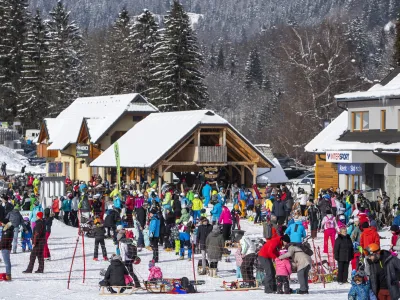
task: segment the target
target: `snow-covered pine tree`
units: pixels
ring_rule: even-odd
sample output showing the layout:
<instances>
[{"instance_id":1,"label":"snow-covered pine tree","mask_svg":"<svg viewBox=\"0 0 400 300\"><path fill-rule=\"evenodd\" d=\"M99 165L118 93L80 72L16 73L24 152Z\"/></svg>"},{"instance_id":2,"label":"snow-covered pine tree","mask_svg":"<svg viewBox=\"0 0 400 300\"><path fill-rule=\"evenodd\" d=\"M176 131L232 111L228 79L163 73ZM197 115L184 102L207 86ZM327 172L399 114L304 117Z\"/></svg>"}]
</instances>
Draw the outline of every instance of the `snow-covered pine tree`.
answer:
<instances>
[{"instance_id":1,"label":"snow-covered pine tree","mask_svg":"<svg viewBox=\"0 0 400 300\"><path fill-rule=\"evenodd\" d=\"M160 41L160 35L158 30L159 28L153 14L149 10L145 10L141 15L140 14L132 27L131 38L133 46L133 52L135 59L137 62L137 70L135 74L136 87L135 91L140 93L145 96L149 95L148 91L151 85L150 80L151 75L150 70L155 66L152 57L151 57L157 45Z\"/></svg>"},{"instance_id":2,"label":"snow-covered pine tree","mask_svg":"<svg viewBox=\"0 0 400 300\"><path fill-rule=\"evenodd\" d=\"M135 91L134 73L135 69L133 52L132 47L132 43L130 39L131 35L131 30L130 17L128 12L124 7L119 14L113 26L109 32L104 52L102 66L103 64L102 81L103 83L102 94L116 94L129 93Z\"/></svg>"},{"instance_id":3,"label":"snow-covered pine tree","mask_svg":"<svg viewBox=\"0 0 400 300\"><path fill-rule=\"evenodd\" d=\"M203 81L204 78L199 69L203 62L203 59L198 47L196 37L191 27L188 15L178 1L174 1L169 15L165 17L165 28L162 40L158 45L153 55L156 65L152 70L152 77L153 87L151 91L151 100L163 111L185 110L200 109L205 107L208 100L208 95L206 87Z\"/></svg>"},{"instance_id":4,"label":"snow-covered pine tree","mask_svg":"<svg viewBox=\"0 0 400 300\"><path fill-rule=\"evenodd\" d=\"M44 23L38 10L30 22L30 26L25 45L24 66L25 66L23 74L24 84L21 94L22 102L18 110L18 116L25 125L37 126L37 125L48 113L47 109L50 102L50 95L48 71L49 71L49 51L48 47L49 43L49 34L47 26Z\"/></svg>"},{"instance_id":5,"label":"snow-covered pine tree","mask_svg":"<svg viewBox=\"0 0 400 300\"><path fill-rule=\"evenodd\" d=\"M221 47L220 47L217 59L217 69L219 70L223 70L224 68L225 63L224 58L223 48Z\"/></svg>"},{"instance_id":6,"label":"snow-covered pine tree","mask_svg":"<svg viewBox=\"0 0 400 300\"><path fill-rule=\"evenodd\" d=\"M354 57L359 68L361 72L363 72L368 59L368 40L362 20L358 16L349 24L348 33L347 31L348 43L350 52Z\"/></svg>"},{"instance_id":7,"label":"snow-covered pine tree","mask_svg":"<svg viewBox=\"0 0 400 300\"><path fill-rule=\"evenodd\" d=\"M248 59L246 63L245 72L245 83L247 88L251 88L252 86L257 85L260 89L262 86L263 78L263 74L259 53L257 50L258 49L254 49L250 51Z\"/></svg>"},{"instance_id":8,"label":"snow-covered pine tree","mask_svg":"<svg viewBox=\"0 0 400 300\"><path fill-rule=\"evenodd\" d=\"M27 0L3 0L0 7L1 19L0 23L1 39L0 43L1 61L1 90L0 95L3 100L1 114L1 120L13 121L18 113L18 107L21 101L21 91L23 84L22 76L24 67L23 61L26 35L29 19Z\"/></svg>"},{"instance_id":9,"label":"snow-covered pine tree","mask_svg":"<svg viewBox=\"0 0 400 300\"><path fill-rule=\"evenodd\" d=\"M51 18L48 23L50 39L49 49L50 53L49 66L49 75L51 79L51 96L52 102L48 107L50 115L55 116L69 105L79 94L84 76L82 68L83 50L83 40L78 27L75 22L70 19L70 12L67 12L62 2L58 1L56 5L49 14Z\"/></svg>"}]
</instances>

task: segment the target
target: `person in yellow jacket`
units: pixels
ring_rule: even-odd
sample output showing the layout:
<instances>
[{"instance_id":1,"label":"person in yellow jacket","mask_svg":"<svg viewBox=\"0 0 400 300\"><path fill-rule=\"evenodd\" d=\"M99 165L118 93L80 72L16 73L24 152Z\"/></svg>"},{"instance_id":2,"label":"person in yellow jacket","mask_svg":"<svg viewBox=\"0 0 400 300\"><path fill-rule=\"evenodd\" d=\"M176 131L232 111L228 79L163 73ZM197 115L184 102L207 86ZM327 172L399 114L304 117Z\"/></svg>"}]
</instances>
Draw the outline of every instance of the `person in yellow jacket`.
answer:
<instances>
[{"instance_id":1,"label":"person in yellow jacket","mask_svg":"<svg viewBox=\"0 0 400 300\"><path fill-rule=\"evenodd\" d=\"M196 224L198 218L199 220L201 215L201 210L203 207L203 203L201 199L200 199L198 194L195 194L194 197L192 205L193 219L193 224Z\"/></svg>"},{"instance_id":2,"label":"person in yellow jacket","mask_svg":"<svg viewBox=\"0 0 400 300\"><path fill-rule=\"evenodd\" d=\"M38 194L40 186L40 182L39 178L36 177L33 182L32 184L34 189L34 193L35 195Z\"/></svg>"},{"instance_id":3,"label":"person in yellow jacket","mask_svg":"<svg viewBox=\"0 0 400 300\"><path fill-rule=\"evenodd\" d=\"M275 198L272 196L270 196L268 200L267 198L265 202L265 207L268 212L272 212L273 206L273 205Z\"/></svg>"}]
</instances>

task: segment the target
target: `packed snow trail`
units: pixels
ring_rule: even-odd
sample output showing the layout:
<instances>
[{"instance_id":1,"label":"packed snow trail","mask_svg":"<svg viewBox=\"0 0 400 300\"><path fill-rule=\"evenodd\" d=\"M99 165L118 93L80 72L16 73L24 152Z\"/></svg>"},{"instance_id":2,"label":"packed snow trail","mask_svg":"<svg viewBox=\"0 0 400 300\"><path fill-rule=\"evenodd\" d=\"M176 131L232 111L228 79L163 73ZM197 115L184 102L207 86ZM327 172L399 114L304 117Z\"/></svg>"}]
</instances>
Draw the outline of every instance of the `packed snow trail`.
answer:
<instances>
[{"instance_id":1,"label":"packed snow trail","mask_svg":"<svg viewBox=\"0 0 400 300\"><path fill-rule=\"evenodd\" d=\"M86 266L86 282L82 283L83 268L82 249L82 244L80 239L72 272L70 290L66 290L69 270L77 236L77 229L65 225L61 222L55 221L52 228L52 232L49 241L49 245L52 261L46 261L44 274L25 274L21 272L27 268L30 253L21 253L21 247L18 245L18 254L11 255L13 281L9 282L0 282L0 300L20 299L39 300L47 299L74 300L100 299L98 283L102 278L99 273L101 269L107 268L109 263L105 261L93 261L94 239L85 238ZM265 294L262 289L253 291L244 291L226 292L221 287L223 280L232 281L236 279L235 274L229 271L235 269L234 251L233 249L230 264L222 260L218 265L219 273L222 278L211 278L207 276L200 276L196 274L197 280L205 280L206 284L197 287L201 294L180 295L160 294L149 294L144 290L130 296L151 299L174 299L182 297L186 299L204 299L205 295L209 299L231 299L234 294L235 299L247 299L251 297L266 299L287 299L287 295ZM165 278L180 278L185 276L193 280L192 263L186 260L178 260L174 252L165 252L160 250L160 261L157 265L161 268ZM329 300L341 299L347 299L347 294L350 288L350 284L340 286L336 283L327 283L325 290L321 284L310 284L310 295L294 295L289 297L300 300L311 299L321 299L321 297L329 297ZM152 256L151 252L145 249L139 253L141 264L133 266L140 281L147 280L148 273L148 263ZM241 225L248 235L261 237L262 227L242 220ZM108 256L115 252L115 247L111 240L106 240ZM320 233L316 243L322 245L322 237ZM0 262L0 272L4 272L4 264ZM196 254L195 267L201 256ZM291 288L298 288L299 284L291 284ZM382 240L386 245L391 240ZM294 273L291 278L297 278ZM382 237L387 233L380 233ZM36 261L34 272L37 268Z\"/></svg>"}]
</instances>

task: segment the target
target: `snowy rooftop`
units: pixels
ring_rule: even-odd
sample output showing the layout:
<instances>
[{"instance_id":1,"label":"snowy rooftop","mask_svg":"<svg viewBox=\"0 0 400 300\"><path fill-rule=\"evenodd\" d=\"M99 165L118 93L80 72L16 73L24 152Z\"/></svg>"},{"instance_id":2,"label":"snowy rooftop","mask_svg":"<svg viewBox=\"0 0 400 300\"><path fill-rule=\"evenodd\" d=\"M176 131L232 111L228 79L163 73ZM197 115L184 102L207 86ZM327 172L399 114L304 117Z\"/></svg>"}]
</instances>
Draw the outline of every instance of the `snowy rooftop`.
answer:
<instances>
[{"instance_id":1,"label":"snowy rooftop","mask_svg":"<svg viewBox=\"0 0 400 300\"><path fill-rule=\"evenodd\" d=\"M286 175L277 158L273 158L272 161L275 167L275 168L268 169L270 168L258 168L257 171L257 183L260 184L267 184L269 183L274 184L287 182L289 181Z\"/></svg>"},{"instance_id":2,"label":"snowy rooftop","mask_svg":"<svg viewBox=\"0 0 400 300\"><path fill-rule=\"evenodd\" d=\"M393 71L384 79L378 84L376 84L367 91L362 91L346 93L335 95L335 99L338 101L345 101L370 100L392 98L400 98L400 68L397 68Z\"/></svg>"},{"instance_id":3,"label":"snowy rooftop","mask_svg":"<svg viewBox=\"0 0 400 300\"><path fill-rule=\"evenodd\" d=\"M51 145L47 148L50 150L60 150L65 149L70 143L76 143L83 120L85 119L89 129L90 139L95 144L107 130L126 112L146 112L144 113L158 112L158 109L137 93L130 94L103 96L78 98L68 107L63 111L54 119L45 119L47 128L49 134Z\"/></svg>"},{"instance_id":4,"label":"snowy rooftop","mask_svg":"<svg viewBox=\"0 0 400 300\"><path fill-rule=\"evenodd\" d=\"M137 124L118 140L120 155L120 163L121 167L135 167L146 168L153 167L164 154L175 146L192 132L199 125L227 125L232 129L248 143L253 145L232 127L229 122L211 111L205 110L197 110L193 111L171 112L166 113L152 114ZM115 159L114 147L110 147L90 164L91 166L110 167L115 167L116 164ZM252 146L263 158L272 163L258 150Z\"/></svg>"},{"instance_id":5,"label":"snowy rooftop","mask_svg":"<svg viewBox=\"0 0 400 300\"><path fill-rule=\"evenodd\" d=\"M353 150L376 151L382 151L394 149L400 149L400 143L395 143L387 144L376 142L372 143L362 142L354 142L340 141L339 139L344 132L347 131L348 125L348 111L343 111L337 118L324 129L305 146L305 151L313 153L324 153L327 151L348 151Z\"/></svg>"}]
</instances>

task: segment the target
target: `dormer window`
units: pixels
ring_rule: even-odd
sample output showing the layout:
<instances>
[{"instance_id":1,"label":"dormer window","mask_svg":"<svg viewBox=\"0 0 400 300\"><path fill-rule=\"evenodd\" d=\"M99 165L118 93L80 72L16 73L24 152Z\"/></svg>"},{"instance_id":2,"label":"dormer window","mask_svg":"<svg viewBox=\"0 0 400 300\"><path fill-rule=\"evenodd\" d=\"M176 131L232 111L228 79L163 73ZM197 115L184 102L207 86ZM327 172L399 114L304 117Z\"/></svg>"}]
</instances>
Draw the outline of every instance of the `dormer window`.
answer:
<instances>
[{"instance_id":1,"label":"dormer window","mask_svg":"<svg viewBox=\"0 0 400 300\"><path fill-rule=\"evenodd\" d=\"M367 111L363 111L365 112L352 112L352 131L368 131L369 129L369 112Z\"/></svg>"}]
</instances>

